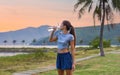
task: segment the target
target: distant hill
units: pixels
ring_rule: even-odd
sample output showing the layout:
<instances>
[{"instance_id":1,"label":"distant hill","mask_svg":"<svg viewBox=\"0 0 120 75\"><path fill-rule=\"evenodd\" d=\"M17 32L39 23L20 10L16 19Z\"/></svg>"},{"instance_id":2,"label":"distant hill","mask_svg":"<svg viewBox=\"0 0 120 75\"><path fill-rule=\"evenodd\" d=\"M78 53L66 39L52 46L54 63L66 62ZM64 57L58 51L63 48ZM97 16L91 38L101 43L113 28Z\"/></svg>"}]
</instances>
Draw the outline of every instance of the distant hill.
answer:
<instances>
[{"instance_id":1,"label":"distant hill","mask_svg":"<svg viewBox=\"0 0 120 75\"><path fill-rule=\"evenodd\" d=\"M29 27L27 28L14 31L5 32L1 32L0 35L0 44L3 44L3 41L6 40L8 41L7 44L12 44L12 41L14 40L18 41L15 43L20 44L21 44L21 41L24 40L25 40L25 43L29 43L28 44L32 42L33 39L37 39L36 40L47 37L50 33L47 31L47 30L49 26L48 25L44 25L37 28L31 27Z\"/></svg>"},{"instance_id":2,"label":"distant hill","mask_svg":"<svg viewBox=\"0 0 120 75\"><path fill-rule=\"evenodd\" d=\"M91 26L87 27L81 27L75 28L77 39L77 43L79 46L80 42L80 40L84 41L80 44L85 45L88 45L90 41L96 37L97 36L99 36L100 32L100 26L95 26L97 27ZM107 25L105 25L104 30L104 39L109 40L111 40L111 44L115 45L120 44L117 39L119 36L120 38L120 24L115 24L113 28L113 30L111 27L109 32ZM52 42L48 42L48 38L50 37L46 37L42 39L39 39L37 42L33 43L30 44L34 45L45 45L43 44L48 45L55 45L56 43L57 42L50 43Z\"/></svg>"},{"instance_id":3,"label":"distant hill","mask_svg":"<svg viewBox=\"0 0 120 75\"><path fill-rule=\"evenodd\" d=\"M7 44L12 44L12 41L15 40L17 41L16 44L22 44L22 42L20 41L25 40L26 45L27 44L34 45L55 45L56 43L57 42L50 43L52 42L48 42L48 37L49 39L50 32L47 31L49 30L47 30L49 26L48 25L44 25L37 28L31 27L30 27L14 31L4 32L0 32L0 44L3 44L3 41L6 40L8 41ZM91 26L87 27L79 27L75 28L77 39L77 44L80 44L80 41L81 40L84 42L82 43L81 44L86 45L88 45L91 40L97 36L99 36L100 31L98 30L100 30L100 26L95 26L97 27ZM120 24L116 24L112 30L111 28L109 32L107 26L105 26L104 31L104 38L106 39L110 39L113 45L114 44L120 44L117 39L120 35ZM36 42L34 43L32 43L33 39L36 39Z\"/></svg>"}]
</instances>

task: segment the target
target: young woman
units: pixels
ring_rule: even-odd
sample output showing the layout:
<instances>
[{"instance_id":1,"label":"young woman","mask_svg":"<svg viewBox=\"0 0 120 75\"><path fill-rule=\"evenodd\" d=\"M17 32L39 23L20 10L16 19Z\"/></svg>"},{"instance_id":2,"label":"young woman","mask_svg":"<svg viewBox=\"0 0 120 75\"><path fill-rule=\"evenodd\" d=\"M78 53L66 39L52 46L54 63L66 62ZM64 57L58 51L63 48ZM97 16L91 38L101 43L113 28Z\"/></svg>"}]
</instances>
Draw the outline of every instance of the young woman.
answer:
<instances>
[{"instance_id":1,"label":"young woman","mask_svg":"<svg viewBox=\"0 0 120 75\"><path fill-rule=\"evenodd\" d=\"M57 41L58 47L56 65L58 71L58 75L64 75L64 71L66 71L66 75L73 75L72 73L75 69L75 48L76 38L74 28L69 21L65 20L64 20L61 25L60 28L61 29L56 31L56 27L54 27L54 30L53 30L49 39L50 43L51 42ZM69 51L69 47L70 45L71 49Z\"/></svg>"}]
</instances>

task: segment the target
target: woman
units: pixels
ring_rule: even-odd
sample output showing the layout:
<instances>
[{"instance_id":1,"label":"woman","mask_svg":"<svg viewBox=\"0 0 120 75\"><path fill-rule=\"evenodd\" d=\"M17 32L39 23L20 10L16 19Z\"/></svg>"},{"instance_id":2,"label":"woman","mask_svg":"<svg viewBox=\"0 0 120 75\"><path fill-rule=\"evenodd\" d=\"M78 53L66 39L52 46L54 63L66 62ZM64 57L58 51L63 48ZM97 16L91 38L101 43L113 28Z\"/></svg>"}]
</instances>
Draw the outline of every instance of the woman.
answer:
<instances>
[{"instance_id":1,"label":"woman","mask_svg":"<svg viewBox=\"0 0 120 75\"><path fill-rule=\"evenodd\" d=\"M51 42L57 41L58 47L56 65L58 71L58 75L64 75L64 71L66 71L66 75L72 75L72 73L75 69L75 48L76 38L74 30L74 28L69 21L65 20L64 20L61 25L60 28L61 29L56 31L56 27L54 27L54 29L51 34L49 40ZM70 45L71 49L69 51L69 47Z\"/></svg>"}]
</instances>

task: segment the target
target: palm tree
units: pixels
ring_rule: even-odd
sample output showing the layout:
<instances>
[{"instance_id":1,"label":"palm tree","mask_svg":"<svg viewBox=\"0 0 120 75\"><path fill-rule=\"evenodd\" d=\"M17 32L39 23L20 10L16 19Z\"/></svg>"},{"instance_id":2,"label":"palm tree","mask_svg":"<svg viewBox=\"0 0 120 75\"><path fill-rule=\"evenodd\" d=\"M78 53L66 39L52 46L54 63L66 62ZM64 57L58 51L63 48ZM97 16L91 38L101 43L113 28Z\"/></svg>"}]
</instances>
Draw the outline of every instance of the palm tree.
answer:
<instances>
[{"instance_id":1,"label":"palm tree","mask_svg":"<svg viewBox=\"0 0 120 75\"><path fill-rule=\"evenodd\" d=\"M46 43L46 41L44 39L42 43L43 43L44 46Z\"/></svg>"},{"instance_id":2,"label":"palm tree","mask_svg":"<svg viewBox=\"0 0 120 75\"><path fill-rule=\"evenodd\" d=\"M3 42L6 46L6 43L9 41L5 40Z\"/></svg>"},{"instance_id":3,"label":"palm tree","mask_svg":"<svg viewBox=\"0 0 120 75\"><path fill-rule=\"evenodd\" d=\"M25 40L20 41L23 43L24 46Z\"/></svg>"},{"instance_id":4,"label":"palm tree","mask_svg":"<svg viewBox=\"0 0 120 75\"><path fill-rule=\"evenodd\" d=\"M81 45L83 42L82 38L79 42Z\"/></svg>"},{"instance_id":5,"label":"palm tree","mask_svg":"<svg viewBox=\"0 0 120 75\"><path fill-rule=\"evenodd\" d=\"M14 40L13 41L14 46L15 44L15 43L18 41Z\"/></svg>"},{"instance_id":6,"label":"palm tree","mask_svg":"<svg viewBox=\"0 0 120 75\"><path fill-rule=\"evenodd\" d=\"M77 0L79 1L75 4L74 8L75 10L78 9L79 5L83 6L79 9L79 13L77 14L79 14L79 18L81 18L82 14L84 14L85 10L87 9L89 13L92 9L93 10L93 14L94 26L95 24L95 18L97 17L101 24L100 33L100 54L101 56L105 56L103 48L103 33L105 21L107 21L107 23L109 23L112 28L113 26L113 15L114 17L113 11L116 10L116 12L120 12L120 0ZM109 30L109 26L108 24L108 28Z\"/></svg>"},{"instance_id":7,"label":"palm tree","mask_svg":"<svg viewBox=\"0 0 120 75\"><path fill-rule=\"evenodd\" d=\"M117 39L120 44L120 35Z\"/></svg>"},{"instance_id":8,"label":"palm tree","mask_svg":"<svg viewBox=\"0 0 120 75\"><path fill-rule=\"evenodd\" d=\"M38 40L34 39L33 38L32 43L34 43Z\"/></svg>"}]
</instances>

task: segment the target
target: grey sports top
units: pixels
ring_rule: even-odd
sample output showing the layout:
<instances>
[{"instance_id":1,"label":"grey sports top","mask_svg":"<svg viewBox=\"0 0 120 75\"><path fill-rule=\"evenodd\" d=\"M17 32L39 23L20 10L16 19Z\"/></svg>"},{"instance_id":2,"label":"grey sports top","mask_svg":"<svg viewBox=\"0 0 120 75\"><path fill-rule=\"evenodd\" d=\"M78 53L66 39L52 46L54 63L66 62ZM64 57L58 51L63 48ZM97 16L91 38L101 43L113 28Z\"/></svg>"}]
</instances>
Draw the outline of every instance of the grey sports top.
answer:
<instances>
[{"instance_id":1,"label":"grey sports top","mask_svg":"<svg viewBox=\"0 0 120 75\"><path fill-rule=\"evenodd\" d=\"M55 32L54 35L55 36L56 36L58 40L57 39L58 50L62 50L62 49L70 47L69 46L69 42L73 40L74 40L74 36L73 35L69 33L65 34L60 30L59 30Z\"/></svg>"}]
</instances>

